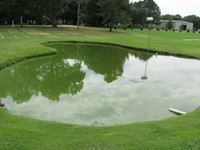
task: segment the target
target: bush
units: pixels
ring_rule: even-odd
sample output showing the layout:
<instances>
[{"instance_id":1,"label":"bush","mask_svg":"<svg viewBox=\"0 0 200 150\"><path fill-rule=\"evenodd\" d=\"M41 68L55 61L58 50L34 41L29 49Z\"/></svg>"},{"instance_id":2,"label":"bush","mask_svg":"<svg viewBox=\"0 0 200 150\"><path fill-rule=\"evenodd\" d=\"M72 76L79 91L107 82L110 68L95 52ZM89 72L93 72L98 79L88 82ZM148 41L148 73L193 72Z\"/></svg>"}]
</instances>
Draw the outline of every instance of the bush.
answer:
<instances>
[{"instance_id":1,"label":"bush","mask_svg":"<svg viewBox=\"0 0 200 150\"><path fill-rule=\"evenodd\" d=\"M188 28L187 32L189 33L190 31Z\"/></svg>"},{"instance_id":2,"label":"bush","mask_svg":"<svg viewBox=\"0 0 200 150\"><path fill-rule=\"evenodd\" d=\"M165 29L166 33L168 30L169 29Z\"/></svg>"},{"instance_id":3,"label":"bush","mask_svg":"<svg viewBox=\"0 0 200 150\"><path fill-rule=\"evenodd\" d=\"M175 32L175 29L171 30L174 32Z\"/></svg>"},{"instance_id":4,"label":"bush","mask_svg":"<svg viewBox=\"0 0 200 150\"><path fill-rule=\"evenodd\" d=\"M195 33L195 30L193 30L193 33Z\"/></svg>"},{"instance_id":5,"label":"bush","mask_svg":"<svg viewBox=\"0 0 200 150\"><path fill-rule=\"evenodd\" d=\"M182 32L182 30L178 30L181 32Z\"/></svg>"},{"instance_id":6,"label":"bush","mask_svg":"<svg viewBox=\"0 0 200 150\"><path fill-rule=\"evenodd\" d=\"M143 27L139 28L142 30L140 31L143 31Z\"/></svg>"}]
</instances>

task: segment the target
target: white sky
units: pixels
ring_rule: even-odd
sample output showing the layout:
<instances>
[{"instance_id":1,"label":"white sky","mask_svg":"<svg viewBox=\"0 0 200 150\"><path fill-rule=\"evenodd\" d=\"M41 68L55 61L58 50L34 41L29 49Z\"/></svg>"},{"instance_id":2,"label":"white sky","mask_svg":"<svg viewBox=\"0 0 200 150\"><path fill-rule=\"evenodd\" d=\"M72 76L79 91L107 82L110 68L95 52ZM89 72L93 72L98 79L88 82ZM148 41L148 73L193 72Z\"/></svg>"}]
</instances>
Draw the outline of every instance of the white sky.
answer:
<instances>
[{"instance_id":1,"label":"white sky","mask_svg":"<svg viewBox=\"0 0 200 150\"><path fill-rule=\"evenodd\" d=\"M200 16L200 0L154 0L160 8L161 9L161 13L162 15L166 14L170 14L174 15L179 14L183 17L186 16L195 14L194 15ZM131 0L130 1L134 2L136 1L140 1L138 0Z\"/></svg>"}]
</instances>

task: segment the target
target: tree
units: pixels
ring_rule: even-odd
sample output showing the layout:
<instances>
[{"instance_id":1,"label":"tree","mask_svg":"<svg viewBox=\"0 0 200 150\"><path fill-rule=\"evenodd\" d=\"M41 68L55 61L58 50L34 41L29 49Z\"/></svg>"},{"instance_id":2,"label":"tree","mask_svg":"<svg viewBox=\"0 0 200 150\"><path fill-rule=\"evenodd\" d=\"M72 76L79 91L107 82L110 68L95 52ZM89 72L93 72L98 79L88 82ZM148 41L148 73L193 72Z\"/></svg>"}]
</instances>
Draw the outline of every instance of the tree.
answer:
<instances>
[{"instance_id":1,"label":"tree","mask_svg":"<svg viewBox=\"0 0 200 150\"><path fill-rule=\"evenodd\" d=\"M13 8L14 13L17 15L17 19L18 17L20 21L20 25L22 28L23 24L23 16L28 13L28 9L31 4L30 2L28 3L27 4L27 0L15 0L15 4Z\"/></svg>"},{"instance_id":2,"label":"tree","mask_svg":"<svg viewBox=\"0 0 200 150\"><path fill-rule=\"evenodd\" d=\"M173 24L171 19L170 18L166 26L167 28L167 29L171 30L173 28Z\"/></svg>"},{"instance_id":3,"label":"tree","mask_svg":"<svg viewBox=\"0 0 200 150\"><path fill-rule=\"evenodd\" d=\"M100 16L102 16L104 19L104 23L108 23L109 25L110 31L112 31L113 24L117 24L121 22L119 21L123 21L126 20L127 15L126 14L128 8L129 2L129 0L100 0L98 3L99 8L99 12Z\"/></svg>"},{"instance_id":4,"label":"tree","mask_svg":"<svg viewBox=\"0 0 200 150\"><path fill-rule=\"evenodd\" d=\"M99 11L100 10L100 6L98 5L99 1L100 0L90 0L87 4L86 8L85 21L87 25L92 26L102 26L103 24L103 18L100 14Z\"/></svg>"},{"instance_id":5,"label":"tree","mask_svg":"<svg viewBox=\"0 0 200 150\"><path fill-rule=\"evenodd\" d=\"M130 6L130 13L129 13L131 18L131 22L132 26L137 25L141 25L143 26L146 22L147 15L145 9L143 8L137 8L135 5L135 3L131 3Z\"/></svg>"},{"instance_id":6,"label":"tree","mask_svg":"<svg viewBox=\"0 0 200 150\"><path fill-rule=\"evenodd\" d=\"M46 15L50 17L52 20L52 26L55 27L57 26L57 16L61 15L67 7L67 0L46 0L45 3L46 5L44 9L45 9L46 13Z\"/></svg>"},{"instance_id":7,"label":"tree","mask_svg":"<svg viewBox=\"0 0 200 150\"><path fill-rule=\"evenodd\" d=\"M65 10L62 14L61 16L60 14L60 18L62 18L62 20L66 20L66 23L69 24L77 25L78 17L78 0L69 0L67 4L67 9L65 9ZM88 0L79 0L80 4L80 15L79 18L80 16L79 20L81 24L85 18L86 10L86 6L88 2Z\"/></svg>"},{"instance_id":8,"label":"tree","mask_svg":"<svg viewBox=\"0 0 200 150\"><path fill-rule=\"evenodd\" d=\"M29 6L29 11L31 15L30 14L29 20L36 20L37 22L37 24L43 24L47 21L43 18L47 18L46 11L46 0L29 0L29 1L31 4L30 8Z\"/></svg>"},{"instance_id":9,"label":"tree","mask_svg":"<svg viewBox=\"0 0 200 150\"><path fill-rule=\"evenodd\" d=\"M5 1L0 1L0 17L1 15L0 20L0 24L5 24L3 23L8 22L9 18L10 14L9 16L10 12L9 14L10 11L7 11L11 9L10 4L12 4L8 1L10 0L3 0Z\"/></svg>"},{"instance_id":10,"label":"tree","mask_svg":"<svg viewBox=\"0 0 200 150\"><path fill-rule=\"evenodd\" d=\"M70 0L68 3L68 9L65 9L62 15L60 16L62 19L67 21L67 24L71 24L76 25L77 23L77 8L78 4L77 6L77 1L73 0Z\"/></svg>"},{"instance_id":11,"label":"tree","mask_svg":"<svg viewBox=\"0 0 200 150\"><path fill-rule=\"evenodd\" d=\"M28 7L30 4L31 3L27 3L26 0L5 0L1 2L0 3L1 12L0 10L0 16L4 16L0 20L3 20L0 22L11 22L11 20L15 20L16 23L18 23L20 19L20 25L23 26L23 23L22 16L26 14L28 9Z\"/></svg>"},{"instance_id":12,"label":"tree","mask_svg":"<svg viewBox=\"0 0 200 150\"><path fill-rule=\"evenodd\" d=\"M153 17L154 18L154 22L158 22L160 19L161 12L159 6L153 1L155 0L144 0L145 6L147 12L147 16L149 17Z\"/></svg>"},{"instance_id":13,"label":"tree","mask_svg":"<svg viewBox=\"0 0 200 150\"><path fill-rule=\"evenodd\" d=\"M166 15L162 15L161 18L163 20L171 20L169 19L174 20L182 20L182 16L178 14L177 15L173 15L167 14Z\"/></svg>"},{"instance_id":14,"label":"tree","mask_svg":"<svg viewBox=\"0 0 200 150\"><path fill-rule=\"evenodd\" d=\"M142 8L146 10L146 13L148 17L153 17L154 19L154 23L155 23L159 22L161 13L159 6L153 1L155 0L143 0L145 1L140 1L136 3L135 4L136 7L138 8Z\"/></svg>"},{"instance_id":15,"label":"tree","mask_svg":"<svg viewBox=\"0 0 200 150\"><path fill-rule=\"evenodd\" d=\"M176 14L173 18L173 20L182 20L182 16L178 14Z\"/></svg>"},{"instance_id":16,"label":"tree","mask_svg":"<svg viewBox=\"0 0 200 150\"><path fill-rule=\"evenodd\" d=\"M197 29L195 30L200 29L200 17L199 17L195 15L190 15L183 18L183 20L190 22L192 22L194 25L194 29Z\"/></svg>"}]
</instances>

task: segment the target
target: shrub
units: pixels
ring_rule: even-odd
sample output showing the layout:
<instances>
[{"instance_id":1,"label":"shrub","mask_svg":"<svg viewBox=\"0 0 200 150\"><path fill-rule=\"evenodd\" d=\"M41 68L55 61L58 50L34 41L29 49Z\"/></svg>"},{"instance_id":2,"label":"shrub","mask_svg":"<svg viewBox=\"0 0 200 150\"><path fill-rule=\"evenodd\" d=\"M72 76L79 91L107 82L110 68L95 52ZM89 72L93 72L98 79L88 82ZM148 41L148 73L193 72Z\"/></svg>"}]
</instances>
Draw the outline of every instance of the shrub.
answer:
<instances>
[{"instance_id":1,"label":"shrub","mask_svg":"<svg viewBox=\"0 0 200 150\"><path fill-rule=\"evenodd\" d=\"M139 28L142 30L140 31L143 31L143 27Z\"/></svg>"},{"instance_id":2,"label":"shrub","mask_svg":"<svg viewBox=\"0 0 200 150\"><path fill-rule=\"evenodd\" d=\"M190 31L188 28L187 32L189 33Z\"/></svg>"}]
</instances>

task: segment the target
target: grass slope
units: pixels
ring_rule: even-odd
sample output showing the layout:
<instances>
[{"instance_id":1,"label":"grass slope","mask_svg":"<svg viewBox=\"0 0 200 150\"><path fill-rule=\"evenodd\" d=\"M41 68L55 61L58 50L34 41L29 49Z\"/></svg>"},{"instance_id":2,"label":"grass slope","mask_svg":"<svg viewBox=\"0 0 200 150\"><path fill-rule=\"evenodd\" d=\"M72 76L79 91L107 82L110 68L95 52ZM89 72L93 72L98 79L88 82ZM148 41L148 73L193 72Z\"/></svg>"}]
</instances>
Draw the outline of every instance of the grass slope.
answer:
<instances>
[{"instance_id":1,"label":"grass slope","mask_svg":"<svg viewBox=\"0 0 200 150\"><path fill-rule=\"evenodd\" d=\"M87 149L96 150L103 149L107 150L126 149L142 149L172 149L176 150L191 149L200 149L200 117L199 119L200 110L199 109L192 113L184 116L173 118L168 119L163 121L153 122L139 123L121 126L107 127L88 127L64 124L49 122L40 121L32 119L21 117L14 116L9 114L4 110L0 109L0 116L1 120L0 129L0 149L4 150L11 149L28 149L26 150L35 149L48 149L46 150L55 149Z\"/></svg>"},{"instance_id":2,"label":"grass slope","mask_svg":"<svg viewBox=\"0 0 200 150\"><path fill-rule=\"evenodd\" d=\"M200 109L198 109L194 112L184 116L167 119L162 121L139 123L121 126L105 127L89 127L41 121L28 118L11 115L6 111L0 108L0 149L5 150L10 149L19 150L28 149L26 150L35 149L89 149L93 150L106 149L159 149L200 149ZM94 28L82 28L78 30L75 28L58 28L54 29L50 28L43 28L39 27L35 28L17 28L13 29L5 27L0 28L0 61L1 67L4 67L33 56L55 53L55 50L40 44L51 41L72 41L112 43L127 46L142 48L147 49L147 39L148 31L132 30L118 30L112 33L106 31L106 29ZM151 31L150 40L150 49L160 52L167 52L173 54L179 54L200 58L200 34L172 32L156 31Z\"/></svg>"}]
</instances>

